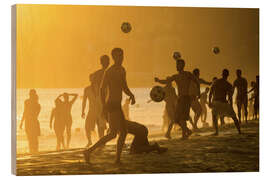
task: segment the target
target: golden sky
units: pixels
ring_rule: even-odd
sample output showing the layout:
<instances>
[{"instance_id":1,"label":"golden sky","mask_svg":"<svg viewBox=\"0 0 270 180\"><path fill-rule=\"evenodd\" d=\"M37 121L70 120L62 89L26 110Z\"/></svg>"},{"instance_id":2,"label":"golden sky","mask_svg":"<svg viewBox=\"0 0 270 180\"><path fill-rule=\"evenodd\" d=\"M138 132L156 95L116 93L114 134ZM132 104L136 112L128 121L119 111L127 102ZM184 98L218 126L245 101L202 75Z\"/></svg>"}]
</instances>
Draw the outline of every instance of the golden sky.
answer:
<instances>
[{"instance_id":1,"label":"golden sky","mask_svg":"<svg viewBox=\"0 0 270 180\"><path fill-rule=\"evenodd\" d=\"M17 5L17 88L56 88L83 87L88 85L88 75L100 68L99 61L100 56L106 54L110 55L110 51L115 47L122 47L125 54L124 65L127 71L128 84L132 87L153 85L153 78L157 76L162 78L176 73L174 61L172 55L174 51L180 51L186 62L186 69L191 71L195 68L200 68L202 78L210 80L215 76L219 77L223 68L229 68L231 75L228 80L232 82L235 78L235 70L239 68L243 71L243 76L247 77L248 81L255 80L255 76L259 73L259 9L192 8L156 7L128 7L98 6L44 5ZM125 34L120 29L122 22L130 22L132 26L132 32ZM217 45L221 51L217 56L210 49Z\"/></svg>"}]
</instances>

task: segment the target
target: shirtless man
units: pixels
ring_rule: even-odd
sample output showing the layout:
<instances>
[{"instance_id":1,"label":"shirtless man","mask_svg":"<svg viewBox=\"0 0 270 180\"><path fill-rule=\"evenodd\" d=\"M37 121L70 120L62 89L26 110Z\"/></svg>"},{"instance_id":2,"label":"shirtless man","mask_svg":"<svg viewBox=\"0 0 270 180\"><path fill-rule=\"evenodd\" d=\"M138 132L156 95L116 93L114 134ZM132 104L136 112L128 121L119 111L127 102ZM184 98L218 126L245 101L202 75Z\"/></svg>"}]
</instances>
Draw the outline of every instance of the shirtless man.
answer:
<instances>
[{"instance_id":1,"label":"shirtless man","mask_svg":"<svg viewBox=\"0 0 270 180\"><path fill-rule=\"evenodd\" d=\"M92 73L89 77L89 79L91 83L91 85L86 87L84 90L82 105L82 118L85 118L85 111L87 100L88 102L88 111L87 116L85 122L85 130L86 136L88 140L88 145L87 143L86 147L90 147L91 144L92 146L91 132L95 131L95 127L97 124L98 130L99 138L102 138L104 135L104 131L106 127L105 119L102 125L100 121L99 123L101 116L101 106L98 105L97 101L97 97L96 95L98 90L99 90L97 87L97 81L93 74Z\"/></svg>"},{"instance_id":2,"label":"shirtless man","mask_svg":"<svg viewBox=\"0 0 270 180\"><path fill-rule=\"evenodd\" d=\"M232 106L233 106L233 102L232 95L233 88L231 84L227 81L227 79L229 75L229 71L225 68L222 73L222 78L216 80L212 86L210 91L209 98L209 107L212 108L212 114L213 122L216 132L212 135L218 135L218 121L217 121L219 116L223 117L224 116L231 117L234 121L236 127L239 133L240 134L241 134L240 127L238 120ZM229 103L228 104L227 97L228 96Z\"/></svg>"},{"instance_id":3,"label":"shirtless man","mask_svg":"<svg viewBox=\"0 0 270 180\"><path fill-rule=\"evenodd\" d=\"M200 100L201 108L202 106L201 120L203 124L203 126L208 126L206 122L207 116L207 108L206 104L208 104L207 99L209 90L210 90L208 86L202 94L201 92Z\"/></svg>"},{"instance_id":4,"label":"shirtless man","mask_svg":"<svg viewBox=\"0 0 270 180\"><path fill-rule=\"evenodd\" d=\"M88 149L84 151L84 157L86 162L89 163L90 157L90 153L99 147L101 147L109 141L115 138L119 134L117 142L116 158L115 162L116 164L120 163L120 158L122 150L125 140L127 132L124 115L121 106L122 96L122 92L123 92L130 97L132 106L135 102L135 98L129 88L127 84L126 77L126 73L125 69L122 65L123 59L123 50L120 48L114 48L112 51L112 56L114 63L105 73L103 81L101 88L101 98L103 106L103 114L108 116L108 121L110 130L108 134L100 139L98 142ZM106 101L106 91L107 87L109 92L108 97L107 103Z\"/></svg>"},{"instance_id":5,"label":"shirtless man","mask_svg":"<svg viewBox=\"0 0 270 180\"><path fill-rule=\"evenodd\" d=\"M166 104L165 105L165 110L167 114L169 122L168 128L166 133L165 136L166 138L171 139L170 133L171 133L172 128L175 121L175 113L177 101L177 95L175 89L172 85L172 82L170 82L163 88L165 92L165 96L164 100Z\"/></svg>"},{"instance_id":6,"label":"shirtless man","mask_svg":"<svg viewBox=\"0 0 270 180\"><path fill-rule=\"evenodd\" d=\"M193 111L195 115L194 116L194 120L193 124L191 119L191 124L192 124L194 129L198 129L197 125L200 115L201 117L202 111L202 107L200 103L199 102L199 98L195 96L197 95L195 93L192 98L193 99L191 104L191 108ZM201 78L200 77L200 70L197 68L193 70L193 73L198 80L199 84L211 85L211 82L208 82Z\"/></svg>"},{"instance_id":7,"label":"shirtless man","mask_svg":"<svg viewBox=\"0 0 270 180\"><path fill-rule=\"evenodd\" d=\"M251 99L254 99L254 113L255 119L257 119L259 114L259 77L257 74L256 78L256 82L253 84L252 89L247 93L249 93L254 91L254 97Z\"/></svg>"},{"instance_id":8,"label":"shirtless man","mask_svg":"<svg viewBox=\"0 0 270 180\"><path fill-rule=\"evenodd\" d=\"M71 135L72 119L71 111L72 107L78 96L78 94L72 93L74 94L62 93L64 94L60 94L56 99L57 101L61 102L63 110L63 118L65 122L65 127L67 136L66 139L67 142L66 143L67 146L65 147L69 148L70 143L71 139ZM63 101L59 98L63 97L64 99L64 101ZM74 97L70 100L69 101L69 97Z\"/></svg>"},{"instance_id":9,"label":"shirtless man","mask_svg":"<svg viewBox=\"0 0 270 180\"><path fill-rule=\"evenodd\" d=\"M192 81L196 84L198 92L197 93L198 97L200 94L199 83L197 78L191 73L187 71L184 71L185 63L186 62L182 59L176 59L176 66L178 73L164 80L161 80L155 77L155 81L160 83L163 84L167 84L173 81L175 81L176 84L178 89L178 98L177 102L175 119L175 123L177 123L181 126L182 130L182 139L186 139L191 135L192 131L187 127L187 123L185 122L190 119L189 118L190 108L192 100L190 95L189 88Z\"/></svg>"},{"instance_id":10,"label":"shirtless man","mask_svg":"<svg viewBox=\"0 0 270 180\"><path fill-rule=\"evenodd\" d=\"M241 123L241 111L243 105L244 107L244 113L246 122L247 124L247 119L248 113L247 108L248 102L248 98L247 91L248 83L246 79L242 77L242 71L239 69L236 70L237 79L234 81L233 86L233 93L236 87L237 90L236 101L238 112L238 117L240 125Z\"/></svg>"}]
</instances>

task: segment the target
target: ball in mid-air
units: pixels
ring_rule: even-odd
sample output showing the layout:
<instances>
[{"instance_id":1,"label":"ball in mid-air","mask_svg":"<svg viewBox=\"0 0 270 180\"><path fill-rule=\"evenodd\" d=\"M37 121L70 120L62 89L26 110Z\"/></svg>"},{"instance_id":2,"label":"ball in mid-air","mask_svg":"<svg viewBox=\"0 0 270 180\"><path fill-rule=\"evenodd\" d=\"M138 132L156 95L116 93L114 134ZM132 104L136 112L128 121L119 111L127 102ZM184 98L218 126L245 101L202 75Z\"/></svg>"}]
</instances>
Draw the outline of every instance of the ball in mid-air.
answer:
<instances>
[{"instance_id":1,"label":"ball in mid-air","mask_svg":"<svg viewBox=\"0 0 270 180\"><path fill-rule=\"evenodd\" d=\"M151 89L150 94L150 98L155 102L161 102L165 97L165 92L161 86L155 86Z\"/></svg>"},{"instance_id":2,"label":"ball in mid-air","mask_svg":"<svg viewBox=\"0 0 270 180\"><path fill-rule=\"evenodd\" d=\"M121 29L123 31L121 32L128 33L132 30L131 24L127 22L126 22L122 23Z\"/></svg>"},{"instance_id":3,"label":"ball in mid-air","mask_svg":"<svg viewBox=\"0 0 270 180\"><path fill-rule=\"evenodd\" d=\"M181 56L180 52L174 52L173 54L173 58L176 60L180 59L181 57Z\"/></svg>"},{"instance_id":4,"label":"ball in mid-air","mask_svg":"<svg viewBox=\"0 0 270 180\"><path fill-rule=\"evenodd\" d=\"M214 54L219 54L220 52L220 51L219 47L213 47L212 50Z\"/></svg>"}]
</instances>

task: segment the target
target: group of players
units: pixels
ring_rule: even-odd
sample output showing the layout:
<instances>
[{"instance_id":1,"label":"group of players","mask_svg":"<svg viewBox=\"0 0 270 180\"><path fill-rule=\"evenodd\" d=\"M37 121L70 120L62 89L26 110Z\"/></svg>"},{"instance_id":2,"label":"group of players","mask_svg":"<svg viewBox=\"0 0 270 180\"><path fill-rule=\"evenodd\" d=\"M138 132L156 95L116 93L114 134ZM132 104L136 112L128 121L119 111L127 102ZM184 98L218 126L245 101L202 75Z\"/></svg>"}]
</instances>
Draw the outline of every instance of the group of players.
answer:
<instances>
[{"instance_id":1,"label":"group of players","mask_svg":"<svg viewBox=\"0 0 270 180\"><path fill-rule=\"evenodd\" d=\"M184 139L191 135L192 132L186 127L186 121L180 121L178 120L188 119L194 130L198 130L197 124L200 116L204 126L209 126L206 122L207 112L207 108L206 103L212 110L212 114L213 124L216 131L213 135L218 135L218 117L221 121L221 125L224 125L224 117L231 117L234 121L239 133L241 133L240 126L242 118L241 115L244 111L244 118L247 124L248 114L247 106L249 100L252 107L252 103L254 112L253 117L255 120L258 116L259 108L259 76L256 77L256 82L252 81L251 83L252 89L248 92L248 82L242 75L242 71L237 68L236 73L237 77L232 86L227 80L230 72L225 68L222 73L222 78L218 79L217 76L213 78L212 82L208 82L201 78L200 77L200 71L198 68L194 69L192 73L184 71L185 62L181 58L180 53L176 58L175 58L179 74L177 74L164 80L161 80L155 77L155 81L165 85L163 88L165 92L165 96L164 100L166 104L165 107L164 119L168 118L167 131L165 135L166 138L171 139L170 133L174 123L179 124L184 131L183 136ZM233 108L233 101L232 97L235 91L237 88L236 101L238 115L238 119ZM210 86L212 88L206 87L204 92L200 93L200 83ZM179 98L177 97L176 92L172 84L174 80L178 88L178 92ZM194 122L190 116L190 109L194 110ZM252 92L254 91L252 97L248 100L248 93ZM210 90L209 98L209 102L207 102L208 93ZM179 76L181 72L181 79ZM189 85L187 82L189 78ZM166 120L164 123L166 127Z\"/></svg>"},{"instance_id":2,"label":"group of players","mask_svg":"<svg viewBox=\"0 0 270 180\"><path fill-rule=\"evenodd\" d=\"M102 68L88 76L91 84L85 88L83 96L81 117L86 118L85 123L85 130L88 141L86 148L83 152L85 160L88 164L92 152L98 148L104 147L107 142L113 139L118 135L115 163L120 163L120 157L126 137L128 133L133 134L134 138L131 144L130 153L139 153L156 151L159 153L167 152L167 148L161 147L156 143L150 144L148 140L148 131L147 127L139 123L129 120L128 115L124 114L123 109L128 108L129 104L135 104L135 97L128 86L125 69L122 65L124 58L124 51L120 48L114 48L111 53L114 64L109 67L110 61L109 56L105 55L100 58ZM192 73L184 70L185 66L185 62L179 52L178 56L173 56L175 60L177 73L165 79L154 78L155 82L165 84L164 90L165 96L164 100L166 103L165 109L169 118L169 124L165 137L171 139L171 131L174 124L178 124L182 130L182 139L187 139L193 132L186 126L189 120L196 131L199 118L203 114L202 123L206 122L207 109L206 104L212 109L212 117L215 130L214 135L218 135L218 117L223 122L225 116L232 118L240 135L241 110L244 106L244 115L247 123L247 115L248 93L253 91L254 113L256 119L259 111L259 76L256 77L256 82L251 83L252 89L248 92L248 84L246 79L242 77L240 69L236 71L237 77L232 86L227 80L229 73L228 69L223 69L221 78L213 78L213 82L208 82L200 78L200 69L195 69ZM65 93L58 96L55 101L55 107L52 111L51 115L50 126L52 129L52 123L54 118L54 128L57 138L57 150L61 145L65 148L63 133L66 128L67 135L67 147L69 146L72 122L71 111L72 106L79 94L69 94ZM40 128L37 118L41 108L38 102L38 97L35 90L30 90L30 98L25 101L24 112L20 127L22 128L23 123L25 119L25 128L29 143L30 152L35 153L38 151L38 137L40 134ZM91 131L94 131L96 124L98 129L99 140L92 146ZM236 102L238 110L238 119L233 108L233 96L235 89L237 89ZM121 105L123 92L129 97L124 106ZM200 93L200 84L205 84L212 87L206 88L205 92ZM195 113L194 122L190 116L190 111L191 107ZM89 105L87 117L85 111L87 100ZM178 94L177 95L173 86L172 82L176 83ZM209 98L207 103L207 95L210 90ZM73 96L70 102L69 96ZM109 123L109 128L105 127ZM63 102L60 97L63 97Z\"/></svg>"},{"instance_id":3,"label":"group of players","mask_svg":"<svg viewBox=\"0 0 270 180\"><path fill-rule=\"evenodd\" d=\"M192 73L184 70L185 62L179 55L175 60L178 73L165 79L154 78L155 82L164 84L166 108L170 121L167 132L165 136L170 139L170 132L174 124L180 125L182 132L182 139L187 139L193 133L187 126L187 121L190 120L190 108L192 107L195 112L194 122L192 123L195 130L197 127L197 123L203 109L205 110L206 106L200 106L203 100L205 105L207 101L207 95L209 88L202 94L200 92L200 84L204 84L211 85L208 106L212 109L213 123L216 131L214 135L218 135L218 117L222 119L226 116L233 119L239 134L241 134L240 126L241 118L241 112L242 104L244 107L246 121L247 119L247 111L248 93L247 88L248 84L246 79L241 76L241 70L237 70L237 78L232 86L227 80L230 72L226 69L223 70L221 78L214 78L213 82L208 82L200 78L200 73L199 69L195 69ZM116 155L116 163L120 163L120 157L127 133L136 135L131 145L131 152L137 153L154 151L165 152L168 148L161 148L158 144L150 145L147 138L148 132L147 128L143 125L126 119L121 104L123 91L129 97L132 105L135 104L135 97L128 87L125 68L122 65L124 51L120 48L114 48L111 53L114 64L107 69L109 62L109 57L105 56L101 57L102 69L90 75L91 86L85 88L83 105L85 108L85 102L88 97L90 103L91 99L87 96L90 87L96 87L93 97L100 101L99 111L101 115L100 117L106 120L110 126L106 136L104 136L104 126L99 126L102 127L100 138L93 146L87 148L83 153L86 162L89 162L91 153L98 148L103 146L109 141L113 139L118 135ZM251 91L254 91L254 109L256 108L258 113L259 97L259 82L257 76L256 81ZM233 100L232 98L235 87L237 90L238 119L233 108ZM176 83L178 91L178 96L172 86L172 82ZM91 120L91 112L89 111L87 119ZM92 144L90 139L87 147ZM84 116L84 107L81 115ZM86 127L86 132L90 131ZM198 101L201 97L201 103Z\"/></svg>"}]
</instances>

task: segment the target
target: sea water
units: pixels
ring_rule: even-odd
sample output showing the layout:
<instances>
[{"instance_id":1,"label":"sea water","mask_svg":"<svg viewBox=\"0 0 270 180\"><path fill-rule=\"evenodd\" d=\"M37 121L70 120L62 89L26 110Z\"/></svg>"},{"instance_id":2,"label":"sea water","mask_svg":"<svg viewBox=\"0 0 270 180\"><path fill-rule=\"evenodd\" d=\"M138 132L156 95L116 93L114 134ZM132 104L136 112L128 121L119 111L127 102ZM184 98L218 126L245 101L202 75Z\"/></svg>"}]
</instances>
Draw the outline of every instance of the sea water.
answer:
<instances>
[{"instance_id":1,"label":"sea water","mask_svg":"<svg viewBox=\"0 0 270 180\"><path fill-rule=\"evenodd\" d=\"M73 122L72 127L72 135L70 147L73 148L82 148L87 144L87 140L85 134L84 127L85 119L81 118L83 89L81 88L71 88L67 89L36 89L37 93L39 97L39 102L41 106L41 110L38 119L40 123L41 132L41 136L39 138L39 151L48 151L55 150L56 146L56 139L55 134L53 129L50 129L50 117L52 109L55 107L54 100L61 94L65 92L70 93L76 93L80 95L73 105L71 113L72 113ZM164 101L159 103L153 102L147 103L150 98L149 94L151 89L149 88L133 88L130 90L134 93L136 100L136 105L130 105L130 120L140 123L144 124L149 130L149 135L155 132L161 132L163 121L163 116L165 105ZM25 130L19 128L20 122L23 114L24 106L24 101L29 98L29 89L17 89L17 153L19 154L28 153L28 143L26 135ZM211 113L209 107L208 110L207 122L211 125ZM202 126L201 122L199 119L198 128ZM94 136L94 142L97 140L97 136ZM191 115L193 118L194 114L191 109ZM123 96L123 103L126 97L127 96ZM87 115L87 107L85 112ZM111 142L115 144L115 141ZM204 91L203 89L200 91Z\"/></svg>"}]
</instances>

